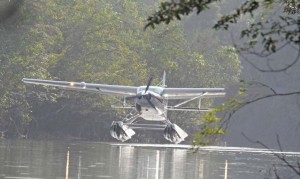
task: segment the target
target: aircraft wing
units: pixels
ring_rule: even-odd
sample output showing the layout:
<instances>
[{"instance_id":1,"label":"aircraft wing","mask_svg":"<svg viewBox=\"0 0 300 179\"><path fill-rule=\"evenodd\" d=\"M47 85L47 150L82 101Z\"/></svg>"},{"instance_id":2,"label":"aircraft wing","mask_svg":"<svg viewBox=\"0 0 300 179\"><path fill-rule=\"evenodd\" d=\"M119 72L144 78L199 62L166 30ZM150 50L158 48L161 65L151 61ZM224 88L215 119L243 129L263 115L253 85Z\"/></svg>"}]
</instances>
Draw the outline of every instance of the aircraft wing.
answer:
<instances>
[{"instance_id":1,"label":"aircraft wing","mask_svg":"<svg viewBox=\"0 0 300 179\"><path fill-rule=\"evenodd\" d=\"M23 78L22 81L26 83L41 85L58 87L64 89L81 91L98 93L103 94L121 96L127 96L136 95L137 93L137 88L139 87L127 86L114 85L98 84L93 83L77 82L57 81L47 80L33 79Z\"/></svg>"},{"instance_id":2,"label":"aircraft wing","mask_svg":"<svg viewBox=\"0 0 300 179\"><path fill-rule=\"evenodd\" d=\"M199 97L203 98L210 97L214 98L215 97L224 97L226 93L224 88L165 88L162 94L162 96L166 99L185 99Z\"/></svg>"}]
</instances>

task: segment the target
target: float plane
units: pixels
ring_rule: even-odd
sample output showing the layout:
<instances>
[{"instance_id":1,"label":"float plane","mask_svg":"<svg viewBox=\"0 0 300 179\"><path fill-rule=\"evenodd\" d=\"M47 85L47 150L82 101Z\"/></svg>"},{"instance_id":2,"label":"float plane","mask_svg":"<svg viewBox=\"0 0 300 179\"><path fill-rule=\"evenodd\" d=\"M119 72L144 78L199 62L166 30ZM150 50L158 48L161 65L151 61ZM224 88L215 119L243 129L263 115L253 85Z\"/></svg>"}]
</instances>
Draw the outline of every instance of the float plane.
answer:
<instances>
[{"instance_id":1,"label":"float plane","mask_svg":"<svg viewBox=\"0 0 300 179\"><path fill-rule=\"evenodd\" d=\"M66 89L82 91L117 96L123 98L118 102L122 103L118 106L113 105L112 107L115 108L129 109L129 113L120 121L113 121L110 128L110 133L112 137L123 142L131 138L135 133L133 129L156 129L164 131L164 138L169 141L176 144L181 142L189 135L178 126L170 121L167 116L167 111L209 111L210 109L201 108L201 99L206 98L221 97L225 96L225 88L167 88L165 83L166 79L166 75L165 71L162 80L157 86L151 86L151 84L153 77L150 78L146 86L131 86L111 85L91 83L79 82L55 81L49 80L33 79L23 78L22 81L26 83L41 85L52 86ZM198 106L194 108L188 107L183 107L185 104L195 100L199 100ZM181 102L175 105L169 106L168 103L169 100L181 100ZM127 104L127 101L134 101L134 105ZM150 122L144 123L140 122L145 120Z\"/></svg>"}]
</instances>

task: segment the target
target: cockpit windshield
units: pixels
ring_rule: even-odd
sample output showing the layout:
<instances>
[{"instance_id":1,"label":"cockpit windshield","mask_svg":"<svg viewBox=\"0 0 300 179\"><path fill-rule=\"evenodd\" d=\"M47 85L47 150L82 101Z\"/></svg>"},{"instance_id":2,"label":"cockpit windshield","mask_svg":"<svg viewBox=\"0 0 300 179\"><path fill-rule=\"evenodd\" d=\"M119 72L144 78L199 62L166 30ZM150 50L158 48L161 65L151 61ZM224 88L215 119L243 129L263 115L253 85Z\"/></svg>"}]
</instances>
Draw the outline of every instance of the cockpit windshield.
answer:
<instances>
[{"instance_id":1,"label":"cockpit windshield","mask_svg":"<svg viewBox=\"0 0 300 179\"><path fill-rule=\"evenodd\" d=\"M162 95L163 92L163 88L161 87L154 86L150 86L148 91L150 91L160 95ZM138 88L138 93L144 91L145 91L146 87L147 86L142 86Z\"/></svg>"}]
</instances>

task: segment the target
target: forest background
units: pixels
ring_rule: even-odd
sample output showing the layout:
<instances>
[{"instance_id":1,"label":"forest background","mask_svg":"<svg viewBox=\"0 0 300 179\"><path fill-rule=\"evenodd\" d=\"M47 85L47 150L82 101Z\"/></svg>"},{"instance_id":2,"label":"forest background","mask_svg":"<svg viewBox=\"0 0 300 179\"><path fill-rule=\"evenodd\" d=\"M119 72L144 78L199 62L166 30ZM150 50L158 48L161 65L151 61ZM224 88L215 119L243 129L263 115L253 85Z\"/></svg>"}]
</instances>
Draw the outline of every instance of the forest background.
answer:
<instances>
[{"instance_id":1,"label":"forest background","mask_svg":"<svg viewBox=\"0 0 300 179\"><path fill-rule=\"evenodd\" d=\"M158 1L127 1L91 0L82 1L64 0L40 1L36 0L28 1L11 0L2 2L1 7L0 42L0 77L1 83L0 100L0 133L2 137L15 138L32 138L36 139L73 138L103 141L112 141L108 128L112 121L121 119L124 114L122 110L118 111L110 109L110 104L114 104L116 100L107 96L66 91L59 89L25 85L21 81L22 77L72 81L81 81L106 84L144 86L151 74L156 76L154 84L159 82L163 71L167 70L167 86L172 87L226 87L229 96L237 92L236 86L240 85L240 79L256 79L270 81L267 77L256 71L251 70L247 64L241 64L241 60L232 44L232 37L224 32L218 32L212 29L215 22L225 13L231 10L236 1L232 0L221 3L217 3L208 11L201 15L203 20L197 20L197 15L192 15L179 22L172 23L167 26L162 25L153 30L144 30L147 17L155 10ZM191 134L186 143L193 141L193 134L201 131L205 122L202 113L171 112L169 118ZM161 134L148 131L141 131L136 134L130 142L165 142ZM244 145L240 131L244 129L240 124L245 125L245 121L237 120L234 124L226 140L235 145ZM267 120L265 126L271 123L269 114L265 112L263 116L255 116L253 120L248 120L246 129L257 129L257 119L261 121ZM241 24L234 27L233 32L239 32L253 19L245 16ZM262 106L269 106L270 102L278 106L273 106L271 113L277 109L282 109L282 104L275 102L279 99L273 99ZM244 120L259 112L253 113L255 106L251 106L249 111L242 112ZM292 108L292 118L296 115L297 109ZM277 133L276 129L272 131L268 139ZM213 104L220 104L223 100L219 100ZM212 101L206 101L206 105L212 104ZM294 126L294 122L284 123L289 124ZM261 132L269 132L266 128ZM259 135L264 133L253 132Z\"/></svg>"}]
</instances>

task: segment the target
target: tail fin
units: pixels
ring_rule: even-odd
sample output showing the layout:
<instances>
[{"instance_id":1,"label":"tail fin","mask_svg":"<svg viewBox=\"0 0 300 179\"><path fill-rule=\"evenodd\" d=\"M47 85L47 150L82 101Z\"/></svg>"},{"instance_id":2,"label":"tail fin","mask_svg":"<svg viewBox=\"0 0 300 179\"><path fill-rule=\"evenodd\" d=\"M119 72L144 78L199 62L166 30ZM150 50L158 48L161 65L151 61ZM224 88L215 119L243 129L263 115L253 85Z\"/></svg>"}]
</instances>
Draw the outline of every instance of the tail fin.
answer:
<instances>
[{"instance_id":1,"label":"tail fin","mask_svg":"<svg viewBox=\"0 0 300 179\"><path fill-rule=\"evenodd\" d=\"M166 82L165 84L166 80L166 71L164 71L162 80L161 85L162 87L166 87Z\"/></svg>"},{"instance_id":2,"label":"tail fin","mask_svg":"<svg viewBox=\"0 0 300 179\"><path fill-rule=\"evenodd\" d=\"M160 82L157 86L163 87L163 88L167 87L166 84L166 72L164 71L162 79L162 81L160 81Z\"/></svg>"}]
</instances>

